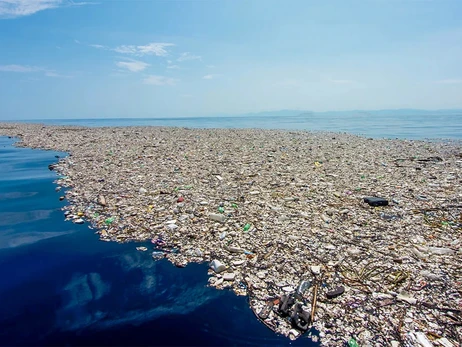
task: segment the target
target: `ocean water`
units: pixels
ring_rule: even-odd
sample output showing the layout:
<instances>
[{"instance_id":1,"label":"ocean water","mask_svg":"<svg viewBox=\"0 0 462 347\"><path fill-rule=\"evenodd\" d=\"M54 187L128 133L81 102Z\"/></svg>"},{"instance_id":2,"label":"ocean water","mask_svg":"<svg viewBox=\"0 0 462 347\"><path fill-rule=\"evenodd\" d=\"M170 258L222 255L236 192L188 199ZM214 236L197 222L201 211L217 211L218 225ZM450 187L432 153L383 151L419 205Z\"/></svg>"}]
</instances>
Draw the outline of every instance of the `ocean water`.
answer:
<instances>
[{"instance_id":1,"label":"ocean water","mask_svg":"<svg viewBox=\"0 0 462 347\"><path fill-rule=\"evenodd\" d=\"M0 136L0 298L0 345L211 345L310 345L311 340L304 337L291 344L287 338L276 335L257 320L248 305L247 298L238 297L229 291L219 291L207 286L207 264L191 264L180 270L165 260L154 261L149 252L136 251L135 247L144 243L110 243L99 241L97 235L86 225L77 225L64 221L62 208L66 202L58 200L62 192L55 192L55 173L48 170L48 165L58 160L62 153L13 147L13 139Z\"/></svg>"},{"instance_id":2,"label":"ocean water","mask_svg":"<svg viewBox=\"0 0 462 347\"><path fill-rule=\"evenodd\" d=\"M136 118L90 119L33 120L33 122L39 122L47 124L72 125L88 126L92 127L109 126L168 126L198 128L253 128L321 131L346 132L369 137L380 138L423 139L462 139L462 113L451 113L445 114L437 113L419 114L396 112L377 112L373 113L359 112L340 112L303 114L287 112L283 115L271 113L264 113L250 116L220 117L166 118Z\"/></svg>"}]
</instances>

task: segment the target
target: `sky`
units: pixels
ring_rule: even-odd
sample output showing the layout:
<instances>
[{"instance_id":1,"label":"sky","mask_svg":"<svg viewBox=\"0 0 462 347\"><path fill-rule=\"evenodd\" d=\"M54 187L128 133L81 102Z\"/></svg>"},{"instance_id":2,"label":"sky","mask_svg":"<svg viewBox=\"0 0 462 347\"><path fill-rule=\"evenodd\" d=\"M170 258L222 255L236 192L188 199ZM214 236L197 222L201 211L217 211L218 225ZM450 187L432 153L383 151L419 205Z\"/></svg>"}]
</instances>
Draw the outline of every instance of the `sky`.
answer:
<instances>
[{"instance_id":1,"label":"sky","mask_svg":"<svg viewBox=\"0 0 462 347\"><path fill-rule=\"evenodd\" d=\"M285 0L190 0L186 1L138 0L0 0L0 119L171 117L207 116L291 109L317 111L367 110L400 108L441 109L462 108L462 0L341 0L337 1Z\"/></svg>"}]
</instances>

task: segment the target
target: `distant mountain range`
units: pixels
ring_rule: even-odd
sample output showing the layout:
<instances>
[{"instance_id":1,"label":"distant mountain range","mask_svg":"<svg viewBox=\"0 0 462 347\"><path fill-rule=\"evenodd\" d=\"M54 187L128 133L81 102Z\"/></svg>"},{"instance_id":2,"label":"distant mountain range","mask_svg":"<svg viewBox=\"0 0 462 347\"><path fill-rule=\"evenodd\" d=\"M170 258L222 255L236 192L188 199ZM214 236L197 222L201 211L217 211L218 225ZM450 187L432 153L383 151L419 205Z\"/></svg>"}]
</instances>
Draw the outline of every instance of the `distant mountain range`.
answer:
<instances>
[{"instance_id":1,"label":"distant mountain range","mask_svg":"<svg viewBox=\"0 0 462 347\"><path fill-rule=\"evenodd\" d=\"M436 115L462 115L462 109L427 110L415 109L385 109L383 110L362 110L340 111L332 111L318 112L303 110L289 110L267 111L234 115L223 115L221 116L234 117L287 117L303 115L309 116L314 115L318 116L323 115L327 116L332 115L340 116L343 115L363 115L378 116L397 115L401 116Z\"/></svg>"}]
</instances>

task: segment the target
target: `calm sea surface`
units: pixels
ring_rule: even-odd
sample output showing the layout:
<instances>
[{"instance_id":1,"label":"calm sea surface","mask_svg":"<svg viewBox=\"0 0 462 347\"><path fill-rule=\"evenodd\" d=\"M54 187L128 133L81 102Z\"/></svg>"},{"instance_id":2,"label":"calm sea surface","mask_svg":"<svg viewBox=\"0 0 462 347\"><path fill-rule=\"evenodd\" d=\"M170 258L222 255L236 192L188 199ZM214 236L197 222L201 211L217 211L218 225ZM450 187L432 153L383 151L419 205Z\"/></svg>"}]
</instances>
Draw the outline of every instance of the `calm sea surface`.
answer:
<instances>
[{"instance_id":1,"label":"calm sea surface","mask_svg":"<svg viewBox=\"0 0 462 347\"><path fill-rule=\"evenodd\" d=\"M134 250L140 243L117 244L101 242L88 225L76 225L65 221L61 209L66 202L59 202L61 193L55 192L55 173L48 170L47 166L67 154L13 147L14 140L0 136L0 298L0 345L288 345L290 341L271 332L253 316L245 297L237 297L229 291L218 291L207 286L207 264L190 264L184 269L176 268L166 261L153 261L149 252L144 253ZM375 137L419 139L434 138L462 139L462 115L440 116L344 116L339 117L301 116L275 117L232 117L165 119L45 120L40 123L94 126L173 126L197 128L248 128L322 130L345 132ZM311 341L302 337L291 345L307 345Z\"/></svg>"},{"instance_id":2,"label":"calm sea surface","mask_svg":"<svg viewBox=\"0 0 462 347\"><path fill-rule=\"evenodd\" d=\"M240 116L232 117L207 117L185 118L144 118L57 120L43 120L39 122L50 124L58 124L88 126L94 127L101 126L169 126L199 128L251 128L325 131L344 132L377 138L438 139L442 138L449 139L462 139L462 114L438 115L419 115L387 114L383 115L362 113L334 114L299 114L280 116L275 116L270 114L247 117Z\"/></svg>"}]
</instances>

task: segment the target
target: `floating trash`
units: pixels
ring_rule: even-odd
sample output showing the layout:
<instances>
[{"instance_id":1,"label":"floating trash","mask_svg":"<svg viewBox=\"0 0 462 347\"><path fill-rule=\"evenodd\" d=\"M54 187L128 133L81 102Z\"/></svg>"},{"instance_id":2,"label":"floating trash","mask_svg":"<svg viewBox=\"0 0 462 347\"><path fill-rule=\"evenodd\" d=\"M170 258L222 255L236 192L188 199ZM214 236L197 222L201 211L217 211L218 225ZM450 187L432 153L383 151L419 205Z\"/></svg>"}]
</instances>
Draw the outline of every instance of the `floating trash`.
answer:
<instances>
[{"instance_id":1,"label":"floating trash","mask_svg":"<svg viewBox=\"0 0 462 347\"><path fill-rule=\"evenodd\" d=\"M277 333L293 339L307 337L318 339L322 346L386 346L403 343L418 346L430 343L456 347L462 333L462 279L461 275L462 253L462 145L458 142L369 139L349 134L249 129L194 129L159 127L93 128L0 123L0 133L11 136L22 134L18 145L67 151L72 155L50 164L57 176L58 187L67 187L63 217L76 223L85 216L85 224L96 228L101 240L119 242L152 240L154 260L166 259L180 268L191 262L207 262L210 266L210 285L218 289L230 288L238 295L248 295L250 308L261 322Z\"/></svg>"},{"instance_id":2,"label":"floating trash","mask_svg":"<svg viewBox=\"0 0 462 347\"><path fill-rule=\"evenodd\" d=\"M152 254L152 258L155 260L159 260L165 258L166 254L165 252L157 251L153 251Z\"/></svg>"}]
</instances>

